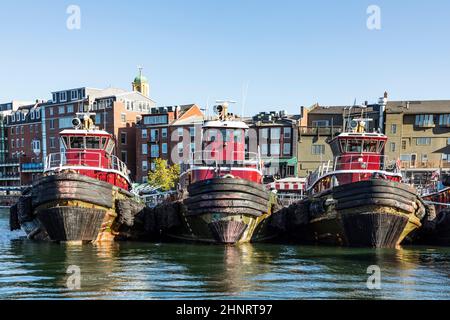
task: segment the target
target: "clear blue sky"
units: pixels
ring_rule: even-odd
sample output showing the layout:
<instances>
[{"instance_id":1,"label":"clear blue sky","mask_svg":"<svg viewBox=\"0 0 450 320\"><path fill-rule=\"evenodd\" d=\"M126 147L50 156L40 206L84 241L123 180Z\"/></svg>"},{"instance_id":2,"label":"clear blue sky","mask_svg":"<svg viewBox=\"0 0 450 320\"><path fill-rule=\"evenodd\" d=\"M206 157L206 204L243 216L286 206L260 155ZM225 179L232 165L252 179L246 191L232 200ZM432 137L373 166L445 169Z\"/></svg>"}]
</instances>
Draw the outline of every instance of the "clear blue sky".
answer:
<instances>
[{"instance_id":1,"label":"clear blue sky","mask_svg":"<svg viewBox=\"0 0 450 320\"><path fill-rule=\"evenodd\" d=\"M450 99L450 0L415 1L317 0L313 1L213 0L115 1L55 0L23 1L1 0L0 8L0 102L6 102L12 99L49 99L51 91L83 86L129 88L140 64L151 83L151 96L159 105L178 104L195 102L204 105L209 97L210 101L227 98L241 102L244 84L248 83L246 114L251 114L261 110L284 109L294 114L301 105L308 106L316 102L324 105L351 104L355 98L360 102L365 100L374 101L387 89L391 99ZM81 7L81 30L69 31L66 27L66 9L72 3ZM381 7L381 31L371 31L366 28L367 7L373 3ZM240 104L234 112L240 113Z\"/></svg>"}]
</instances>

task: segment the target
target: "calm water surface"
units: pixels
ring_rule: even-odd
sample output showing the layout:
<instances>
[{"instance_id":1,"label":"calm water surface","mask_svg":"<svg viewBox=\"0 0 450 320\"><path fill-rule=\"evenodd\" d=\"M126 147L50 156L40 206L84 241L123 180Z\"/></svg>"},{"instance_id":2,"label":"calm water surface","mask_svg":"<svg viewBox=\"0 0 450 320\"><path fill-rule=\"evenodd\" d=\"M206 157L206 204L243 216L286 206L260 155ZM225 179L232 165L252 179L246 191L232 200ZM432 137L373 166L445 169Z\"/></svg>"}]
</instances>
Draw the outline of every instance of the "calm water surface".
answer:
<instances>
[{"instance_id":1,"label":"calm water surface","mask_svg":"<svg viewBox=\"0 0 450 320\"><path fill-rule=\"evenodd\" d=\"M8 226L8 214L4 209L0 214L0 298L5 299L361 299L450 299L450 248L436 248L408 247L399 250L383 250L277 245L245 245L233 247L180 244L120 243L104 246L74 246L45 243L35 243L25 240L21 232L10 233ZM371 265L377 265L382 269L382 290L367 290L367 267ZM67 289L67 267L77 265L81 270L81 290L74 291Z\"/></svg>"}]
</instances>

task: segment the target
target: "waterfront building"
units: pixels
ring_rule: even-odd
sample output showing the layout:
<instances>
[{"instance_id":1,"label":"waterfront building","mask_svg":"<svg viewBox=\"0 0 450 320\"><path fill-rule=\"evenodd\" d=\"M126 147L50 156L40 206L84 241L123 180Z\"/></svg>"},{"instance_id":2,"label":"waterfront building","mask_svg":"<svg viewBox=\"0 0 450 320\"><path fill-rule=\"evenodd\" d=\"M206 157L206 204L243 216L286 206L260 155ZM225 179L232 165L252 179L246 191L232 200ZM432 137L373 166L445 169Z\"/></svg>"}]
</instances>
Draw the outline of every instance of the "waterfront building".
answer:
<instances>
[{"instance_id":1,"label":"waterfront building","mask_svg":"<svg viewBox=\"0 0 450 320\"><path fill-rule=\"evenodd\" d=\"M201 126L204 119L204 114L198 105L193 104L188 105L170 106L155 108L151 108L150 113L143 115L141 121L137 124L136 145L136 181L144 184L147 180L147 175L149 171L154 169L154 163L155 159L160 158L168 161L168 164L182 164L184 160L189 159L195 148L196 126Z\"/></svg>"},{"instance_id":2,"label":"waterfront building","mask_svg":"<svg viewBox=\"0 0 450 320\"><path fill-rule=\"evenodd\" d=\"M439 171L450 171L450 100L436 100L432 101L394 101L388 102L386 110L386 133L389 138L385 152L389 159L399 159L404 177L418 185L423 184L435 173Z\"/></svg>"},{"instance_id":3,"label":"waterfront building","mask_svg":"<svg viewBox=\"0 0 450 320\"><path fill-rule=\"evenodd\" d=\"M251 118L245 120L250 129L247 144L247 148L249 152L257 152L259 148L264 165L264 177L267 182L290 177L296 177L298 173L297 143L298 139L298 128L302 118L301 115L289 115L284 111L273 111L271 112L262 112Z\"/></svg>"}]
</instances>

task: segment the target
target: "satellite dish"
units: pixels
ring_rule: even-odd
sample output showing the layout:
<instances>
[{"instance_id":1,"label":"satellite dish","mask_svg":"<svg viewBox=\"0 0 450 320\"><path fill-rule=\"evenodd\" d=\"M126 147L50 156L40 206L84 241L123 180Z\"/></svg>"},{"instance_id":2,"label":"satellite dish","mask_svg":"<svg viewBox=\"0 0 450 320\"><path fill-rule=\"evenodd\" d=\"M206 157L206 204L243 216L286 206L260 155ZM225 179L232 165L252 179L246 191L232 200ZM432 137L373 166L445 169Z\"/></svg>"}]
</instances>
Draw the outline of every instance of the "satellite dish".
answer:
<instances>
[{"instance_id":1,"label":"satellite dish","mask_svg":"<svg viewBox=\"0 0 450 320\"><path fill-rule=\"evenodd\" d=\"M79 118L75 118L73 119L72 120L72 124L73 128L78 129L81 127L82 123L82 122Z\"/></svg>"},{"instance_id":2,"label":"satellite dish","mask_svg":"<svg viewBox=\"0 0 450 320\"><path fill-rule=\"evenodd\" d=\"M214 112L219 115L223 112L223 108L224 109L222 105L218 105L214 106Z\"/></svg>"}]
</instances>

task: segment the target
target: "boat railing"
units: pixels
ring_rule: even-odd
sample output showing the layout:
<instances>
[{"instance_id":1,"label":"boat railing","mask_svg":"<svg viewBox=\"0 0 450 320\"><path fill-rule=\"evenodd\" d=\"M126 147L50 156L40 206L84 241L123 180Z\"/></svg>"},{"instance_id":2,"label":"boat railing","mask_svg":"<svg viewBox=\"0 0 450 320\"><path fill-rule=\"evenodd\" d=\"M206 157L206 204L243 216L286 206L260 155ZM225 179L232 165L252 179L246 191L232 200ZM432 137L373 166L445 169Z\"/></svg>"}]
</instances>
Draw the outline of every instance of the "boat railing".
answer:
<instances>
[{"instance_id":1,"label":"boat railing","mask_svg":"<svg viewBox=\"0 0 450 320\"><path fill-rule=\"evenodd\" d=\"M258 153L250 152L233 151L228 153L226 153L219 151L205 151L199 151L192 153L191 165L225 165L233 167L243 167L254 166L261 170L262 167L262 163L260 155Z\"/></svg>"},{"instance_id":2,"label":"boat railing","mask_svg":"<svg viewBox=\"0 0 450 320\"><path fill-rule=\"evenodd\" d=\"M84 151L67 151L69 152L52 153L47 156L45 162L44 172L68 169L75 167L82 167L88 169L101 169L114 170L119 172L126 177L128 177L128 170L126 164L119 159L115 155L103 156L101 153Z\"/></svg>"},{"instance_id":3,"label":"boat railing","mask_svg":"<svg viewBox=\"0 0 450 320\"><path fill-rule=\"evenodd\" d=\"M382 155L349 155L344 156L339 156L335 158L334 165L334 171L338 170L342 170L342 167L345 167L345 170L369 170L373 169L378 170L394 172L399 172L399 168L397 162L393 161L389 161L388 156Z\"/></svg>"}]
</instances>

